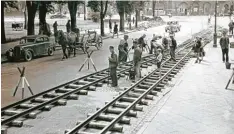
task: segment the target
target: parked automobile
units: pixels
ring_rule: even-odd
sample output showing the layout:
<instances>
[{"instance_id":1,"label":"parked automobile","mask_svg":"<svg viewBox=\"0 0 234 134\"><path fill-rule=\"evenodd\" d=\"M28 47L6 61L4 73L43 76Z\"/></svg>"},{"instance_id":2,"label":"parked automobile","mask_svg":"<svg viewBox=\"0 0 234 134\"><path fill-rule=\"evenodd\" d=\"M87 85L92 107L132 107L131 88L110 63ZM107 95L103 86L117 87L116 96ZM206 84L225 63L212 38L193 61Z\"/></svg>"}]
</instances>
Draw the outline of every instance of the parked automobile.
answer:
<instances>
[{"instance_id":1,"label":"parked automobile","mask_svg":"<svg viewBox=\"0 0 234 134\"><path fill-rule=\"evenodd\" d=\"M21 38L20 41L19 45L18 45L13 48L12 48L6 52L7 59L10 61L18 61L22 59L26 60L24 61L29 61L33 59L34 57L42 55L47 55L51 56L54 54L55 48L55 41L52 41L48 36L44 35L29 35L31 36L26 36Z\"/></svg>"},{"instance_id":2,"label":"parked automobile","mask_svg":"<svg viewBox=\"0 0 234 134\"><path fill-rule=\"evenodd\" d=\"M173 30L173 32L179 32L181 28L181 25L179 25L178 21L169 21L168 20L167 25L165 28L165 32L170 32L168 31Z\"/></svg>"}]
</instances>

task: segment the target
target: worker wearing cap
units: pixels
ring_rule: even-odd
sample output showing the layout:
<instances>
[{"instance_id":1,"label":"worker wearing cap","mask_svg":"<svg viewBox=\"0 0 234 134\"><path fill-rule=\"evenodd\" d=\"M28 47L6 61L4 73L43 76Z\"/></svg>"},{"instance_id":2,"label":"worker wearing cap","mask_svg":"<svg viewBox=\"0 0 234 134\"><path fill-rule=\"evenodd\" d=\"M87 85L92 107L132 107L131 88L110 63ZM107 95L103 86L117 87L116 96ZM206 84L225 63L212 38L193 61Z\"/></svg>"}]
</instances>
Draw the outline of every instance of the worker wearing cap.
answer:
<instances>
[{"instance_id":1,"label":"worker wearing cap","mask_svg":"<svg viewBox=\"0 0 234 134\"><path fill-rule=\"evenodd\" d=\"M134 43L133 46L134 44L134 48L133 61L134 69L136 77L140 78L141 76L140 68L141 64L140 65L141 61L142 54L142 50L139 45L140 44Z\"/></svg>"},{"instance_id":2,"label":"worker wearing cap","mask_svg":"<svg viewBox=\"0 0 234 134\"><path fill-rule=\"evenodd\" d=\"M109 49L111 53L111 55L108 60L109 60L110 78L111 76L112 83L112 87L114 87L118 86L117 75L117 71L118 61L117 54L115 54L114 47L112 46L110 46Z\"/></svg>"},{"instance_id":3,"label":"worker wearing cap","mask_svg":"<svg viewBox=\"0 0 234 134\"><path fill-rule=\"evenodd\" d=\"M170 48L170 52L171 60L176 61L175 56L175 50L177 47L177 43L175 39L174 40L174 35L172 34L168 35L170 36L170 45L169 43Z\"/></svg>"},{"instance_id":4,"label":"worker wearing cap","mask_svg":"<svg viewBox=\"0 0 234 134\"><path fill-rule=\"evenodd\" d=\"M126 62L127 61L128 53L128 45L127 41L129 36L128 35L124 35L124 39L121 40L119 46L118 45L119 55L119 62Z\"/></svg>"},{"instance_id":5,"label":"worker wearing cap","mask_svg":"<svg viewBox=\"0 0 234 134\"><path fill-rule=\"evenodd\" d=\"M146 44L144 40L146 36L146 34L144 34L138 39L138 43L142 49L142 51L144 47L145 49L146 45Z\"/></svg>"},{"instance_id":6,"label":"worker wearing cap","mask_svg":"<svg viewBox=\"0 0 234 134\"><path fill-rule=\"evenodd\" d=\"M229 42L230 44L229 39L227 36L227 32L225 31L223 31L223 35L220 40L220 44L222 51L222 58L223 62L229 62L229 54L228 56L229 50Z\"/></svg>"}]
</instances>

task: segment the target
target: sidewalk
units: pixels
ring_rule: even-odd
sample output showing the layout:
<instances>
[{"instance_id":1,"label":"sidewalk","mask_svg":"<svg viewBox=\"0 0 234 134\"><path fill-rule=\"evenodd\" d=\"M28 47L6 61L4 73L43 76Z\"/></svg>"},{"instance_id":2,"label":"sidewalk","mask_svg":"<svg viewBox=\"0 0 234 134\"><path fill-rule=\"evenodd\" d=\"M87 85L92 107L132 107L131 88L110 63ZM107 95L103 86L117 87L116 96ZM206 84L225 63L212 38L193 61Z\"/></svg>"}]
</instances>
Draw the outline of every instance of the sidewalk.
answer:
<instances>
[{"instance_id":1,"label":"sidewalk","mask_svg":"<svg viewBox=\"0 0 234 134\"><path fill-rule=\"evenodd\" d=\"M175 78L175 85L170 92L163 97L159 102L153 102L154 107L151 110L147 116L148 118L144 119L142 127L137 130L139 130L137 134L194 134L234 134L234 90L225 90L225 87L232 72L232 69L228 70L225 68L225 64L222 61L220 45L218 48L213 48L211 43L205 47L206 55L203 61L199 64L195 64L195 59L190 60L190 61L186 66L178 75L182 77L178 78ZM230 61L234 59L234 54L233 56L234 49L230 49Z\"/></svg>"}]
</instances>

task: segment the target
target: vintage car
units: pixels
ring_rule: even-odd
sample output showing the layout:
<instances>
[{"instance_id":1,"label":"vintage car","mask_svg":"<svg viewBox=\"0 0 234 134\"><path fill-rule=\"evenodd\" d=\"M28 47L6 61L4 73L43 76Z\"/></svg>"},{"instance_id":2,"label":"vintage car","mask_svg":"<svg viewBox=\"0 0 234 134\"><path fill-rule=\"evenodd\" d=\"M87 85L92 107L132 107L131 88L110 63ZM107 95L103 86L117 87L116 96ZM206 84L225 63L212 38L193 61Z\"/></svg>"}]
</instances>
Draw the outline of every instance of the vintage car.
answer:
<instances>
[{"instance_id":1,"label":"vintage car","mask_svg":"<svg viewBox=\"0 0 234 134\"><path fill-rule=\"evenodd\" d=\"M31 36L26 36L21 38L20 41L19 45L15 46L12 50L12 48L6 52L7 59L10 61L18 61L22 59L26 60L24 61L29 61L33 59L33 57L44 55L46 54L50 56L54 54L55 48L55 41L52 41L48 36L44 35L29 35Z\"/></svg>"},{"instance_id":2,"label":"vintage car","mask_svg":"<svg viewBox=\"0 0 234 134\"><path fill-rule=\"evenodd\" d=\"M168 20L167 25L165 28L165 32L171 32L169 31L173 30L173 32L179 32L181 28L181 25L179 25L178 21L169 21Z\"/></svg>"}]
</instances>

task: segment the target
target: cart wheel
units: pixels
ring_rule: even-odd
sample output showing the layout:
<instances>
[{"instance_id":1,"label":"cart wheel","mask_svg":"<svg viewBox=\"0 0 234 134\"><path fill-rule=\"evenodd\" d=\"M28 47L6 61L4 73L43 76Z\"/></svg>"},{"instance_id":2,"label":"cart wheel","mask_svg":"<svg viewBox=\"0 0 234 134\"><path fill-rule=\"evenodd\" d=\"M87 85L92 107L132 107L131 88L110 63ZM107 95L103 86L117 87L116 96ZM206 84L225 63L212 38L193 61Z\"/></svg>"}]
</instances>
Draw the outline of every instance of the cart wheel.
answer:
<instances>
[{"instance_id":1,"label":"cart wheel","mask_svg":"<svg viewBox=\"0 0 234 134\"><path fill-rule=\"evenodd\" d=\"M24 57L25 61L31 61L33 56L32 52L28 50L26 50L25 53Z\"/></svg>"},{"instance_id":2,"label":"cart wheel","mask_svg":"<svg viewBox=\"0 0 234 134\"><path fill-rule=\"evenodd\" d=\"M48 48L48 55L50 56L54 55L54 52L52 48Z\"/></svg>"}]
</instances>

